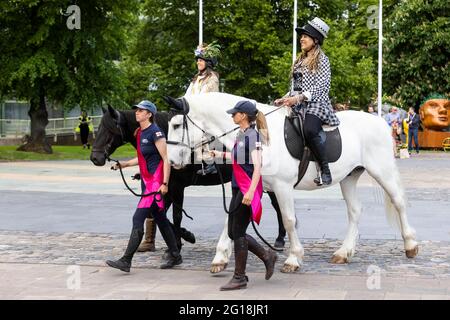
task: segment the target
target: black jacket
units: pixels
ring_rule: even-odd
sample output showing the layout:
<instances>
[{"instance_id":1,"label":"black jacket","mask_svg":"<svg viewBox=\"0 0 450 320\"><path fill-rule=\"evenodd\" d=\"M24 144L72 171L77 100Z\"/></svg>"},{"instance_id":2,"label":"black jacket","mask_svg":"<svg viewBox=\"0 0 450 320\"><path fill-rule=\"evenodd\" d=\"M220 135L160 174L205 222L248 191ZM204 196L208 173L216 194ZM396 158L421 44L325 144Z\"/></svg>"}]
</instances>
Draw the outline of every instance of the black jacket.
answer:
<instances>
[{"instance_id":1,"label":"black jacket","mask_svg":"<svg viewBox=\"0 0 450 320\"><path fill-rule=\"evenodd\" d=\"M416 113L412 114L414 115L408 115L408 120L407 120L409 125L409 129L418 129L420 124L420 118L418 114Z\"/></svg>"}]
</instances>

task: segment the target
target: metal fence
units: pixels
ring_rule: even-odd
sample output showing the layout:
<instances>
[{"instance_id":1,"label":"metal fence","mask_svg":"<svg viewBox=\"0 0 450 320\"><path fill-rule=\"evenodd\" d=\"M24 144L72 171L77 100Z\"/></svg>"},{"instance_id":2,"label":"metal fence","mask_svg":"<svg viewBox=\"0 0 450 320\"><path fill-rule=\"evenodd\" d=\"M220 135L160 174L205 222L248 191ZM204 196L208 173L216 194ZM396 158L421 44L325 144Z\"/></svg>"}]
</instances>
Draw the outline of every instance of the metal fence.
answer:
<instances>
[{"instance_id":1,"label":"metal fence","mask_svg":"<svg viewBox=\"0 0 450 320\"><path fill-rule=\"evenodd\" d=\"M30 120L4 119L0 119L0 138L21 138L26 134L30 134ZM46 128L46 134L52 136L57 136L61 134L74 133L76 128L79 123L79 117L70 117L68 118L57 118L49 119L49 123ZM99 126L102 116L91 116L93 127L94 125L94 133Z\"/></svg>"}]
</instances>

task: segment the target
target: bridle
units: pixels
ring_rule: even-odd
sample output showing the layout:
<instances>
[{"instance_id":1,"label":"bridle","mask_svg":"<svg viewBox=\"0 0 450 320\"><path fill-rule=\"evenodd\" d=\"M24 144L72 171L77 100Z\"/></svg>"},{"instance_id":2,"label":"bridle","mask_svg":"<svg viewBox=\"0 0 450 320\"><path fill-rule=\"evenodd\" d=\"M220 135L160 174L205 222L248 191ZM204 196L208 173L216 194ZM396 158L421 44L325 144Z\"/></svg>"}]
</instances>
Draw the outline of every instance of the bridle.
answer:
<instances>
[{"instance_id":1,"label":"bridle","mask_svg":"<svg viewBox=\"0 0 450 320\"><path fill-rule=\"evenodd\" d=\"M182 146L191 149L191 156L194 151L198 148L208 144L229 134L235 131L241 127L238 126L217 136L213 136L209 139L198 143L193 146L191 146L189 135L189 130L188 121L192 123L196 127L201 130L204 135L207 135L207 132L193 121L188 114L189 110L189 106L184 98L182 98L183 108L182 112L183 116L183 129L182 138L181 142L175 141L166 141L167 144ZM231 214L235 212L239 209L240 205L233 209L227 209L226 204L226 200L225 187L223 178L222 173L216 162L214 162L222 187L222 192L223 206L225 213ZM254 230L258 237L268 246L275 251L283 251L283 249L274 248L273 246L268 243L258 231L254 223L254 219L250 219ZM284 106L281 106L265 114L265 116L270 114L278 110ZM188 144L184 143L184 137L186 132L187 136L187 140ZM174 110L174 111L179 113L181 110L181 108Z\"/></svg>"},{"instance_id":2,"label":"bridle","mask_svg":"<svg viewBox=\"0 0 450 320\"><path fill-rule=\"evenodd\" d=\"M188 104L184 97L180 99L182 103L182 109L178 104L176 109L172 108L171 110L178 114L183 114L183 124L182 141L175 141L167 140L166 143L168 144L180 146L184 147L189 148L192 154L196 149L210 144L216 140L222 138L227 135L241 128L238 126L225 132L221 134L216 136L212 136L208 139L204 141L194 144L196 145L191 146L189 131L188 121L190 122L197 128L206 136L210 135L202 128L198 125L190 118L188 114L190 109ZM263 115L266 116L284 107L285 106L281 106ZM184 141L185 132L187 136L187 145Z\"/></svg>"},{"instance_id":3,"label":"bridle","mask_svg":"<svg viewBox=\"0 0 450 320\"><path fill-rule=\"evenodd\" d=\"M116 111L116 114L118 118L117 120L113 118L112 120L115 124L115 128L119 131L121 140L119 145L122 145L128 142L124 135L123 130L121 125L122 121L122 116L120 112ZM104 153L105 157L108 161L113 161L110 157L108 150L111 150L112 145L116 136L117 135L113 134L109 142L105 145L103 150L98 148L93 147L92 152Z\"/></svg>"}]
</instances>

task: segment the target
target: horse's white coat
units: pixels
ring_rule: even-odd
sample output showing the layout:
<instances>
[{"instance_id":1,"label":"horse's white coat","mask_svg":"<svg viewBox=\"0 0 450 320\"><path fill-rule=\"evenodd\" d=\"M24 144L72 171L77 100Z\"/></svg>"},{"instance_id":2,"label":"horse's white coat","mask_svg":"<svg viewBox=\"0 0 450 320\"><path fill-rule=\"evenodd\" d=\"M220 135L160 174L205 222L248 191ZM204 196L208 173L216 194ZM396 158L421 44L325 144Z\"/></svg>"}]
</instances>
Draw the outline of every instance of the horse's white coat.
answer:
<instances>
[{"instance_id":1,"label":"horse's white coat","mask_svg":"<svg viewBox=\"0 0 450 320\"><path fill-rule=\"evenodd\" d=\"M361 171L352 171L357 167L364 167L386 192L386 207L389 220L398 222L406 250L413 250L417 248L414 229L408 223L406 213L406 202L393 152L392 140L388 126L383 119L364 112L345 111L336 113L341 122L339 128L342 139L342 154L338 161L330 164L334 184L339 183L348 208L349 225L343 244L333 255L333 262L347 262L354 253L358 232L357 226L361 212L361 206L355 191ZM282 271L291 272L299 268L304 252L295 228L293 186L297 180L297 174L299 161L291 157L284 143L284 121L288 111L286 107L266 116L271 143L263 148L263 165L262 170L264 189L275 192L281 209L284 225L290 241L289 254ZM209 93L200 95L185 97L190 105L189 117L209 134L217 136L236 126L226 111L245 98L223 93ZM219 240L213 264L227 264L231 253L231 241L227 235L226 225ZM190 160L190 151L182 146L169 145L169 158L173 164L184 165ZM318 174L314 163L310 163L305 175L296 189L313 190L324 187L317 187L313 180ZM170 121L168 139L174 141L182 141L182 116L176 116ZM188 121L191 146L201 141L203 133ZM222 143L231 149L234 142L235 132L221 139ZM258 103L257 108L264 113L274 110L275 107ZM184 142L188 143L185 136Z\"/></svg>"}]
</instances>

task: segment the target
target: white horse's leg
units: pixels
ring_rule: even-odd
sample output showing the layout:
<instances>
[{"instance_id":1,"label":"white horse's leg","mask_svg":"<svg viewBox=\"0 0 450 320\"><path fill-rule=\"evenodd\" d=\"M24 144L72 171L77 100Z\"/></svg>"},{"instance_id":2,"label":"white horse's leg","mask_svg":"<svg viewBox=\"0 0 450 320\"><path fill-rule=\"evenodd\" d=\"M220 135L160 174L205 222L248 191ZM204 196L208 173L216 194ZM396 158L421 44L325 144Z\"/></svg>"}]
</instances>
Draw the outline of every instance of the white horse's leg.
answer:
<instances>
[{"instance_id":1,"label":"white horse's leg","mask_svg":"<svg viewBox=\"0 0 450 320\"><path fill-rule=\"evenodd\" d=\"M216 247L216 254L211 264L210 273L218 273L222 271L227 267L229 259L231 255L232 251L232 240L228 236L228 214L225 220L225 225L220 237L218 243Z\"/></svg>"},{"instance_id":2,"label":"white horse's leg","mask_svg":"<svg viewBox=\"0 0 450 320\"><path fill-rule=\"evenodd\" d=\"M283 223L288 236L290 242L289 253L288 257L285 262L283 268L282 266L281 272L287 273L291 273L296 271L300 268L299 261L302 262L304 254L304 249L300 242L295 228L296 222L294 207L294 200L292 190L292 186L288 184L283 184L281 185L277 185L277 188L274 188L274 191L278 200L280 208L282 215Z\"/></svg>"},{"instance_id":3,"label":"white horse's leg","mask_svg":"<svg viewBox=\"0 0 450 320\"><path fill-rule=\"evenodd\" d=\"M389 221L395 221L399 227L401 232L407 257L412 258L416 256L418 252L418 244L415 238L415 230L409 225L406 213L406 202L403 188L400 182L400 178L398 170L393 159L392 160L392 165L386 166L382 168L378 166L372 166L366 167L368 172L383 188L385 192L385 204L387 217Z\"/></svg>"},{"instance_id":4,"label":"white horse's leg","mask_svg":"<svg viewBox=\"0 0 450 320\"><path fill-rule=\"evenodd\" d=\"M358 197L357 196L356 187L358 179L364 171L363 169L353 171L350 176L348 176L340 182L341 190L347 206L348 218L349 223L345 239L342 245L332 256L331 263L335 263L340 264L349 262L349 260L353 255L355 251L357 237L358 235L358 225L362 207Z\"/></svg>"}]
</instances>

